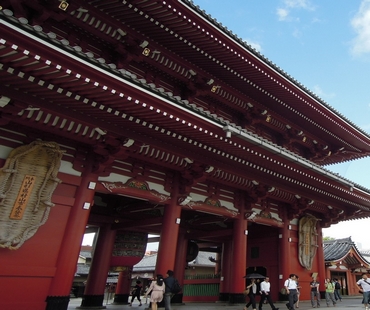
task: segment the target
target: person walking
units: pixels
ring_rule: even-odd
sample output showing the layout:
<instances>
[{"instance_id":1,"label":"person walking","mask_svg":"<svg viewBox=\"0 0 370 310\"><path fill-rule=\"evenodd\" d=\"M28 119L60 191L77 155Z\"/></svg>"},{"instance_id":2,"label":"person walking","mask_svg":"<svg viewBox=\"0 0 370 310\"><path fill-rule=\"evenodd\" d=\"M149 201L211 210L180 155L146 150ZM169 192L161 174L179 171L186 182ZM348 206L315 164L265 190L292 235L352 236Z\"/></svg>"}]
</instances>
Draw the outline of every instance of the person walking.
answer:
<instances>
[{"instance_id":1,"label":"person walking","mask_svg":"<svg viewBox=\"0 0 370 310\"><path fill-rule=\"evenodd\" d=\"M164 280L164 284L166 285L166 290L164 294L164 306L165 310L171 310L171 298L172 298L174 294L172 291L172 289L174 285L176 278L175 280L174 274L172 270L167 270L166 277Z\"/></svg>"},{"instance_id":2,"label":"person walking","mask_svg":"<svg viewBox=\"0 0 370 310\"><path fill-rule=\"evenodd\" d=\"M370 282L368 278L366 273L362 273L362 278L356 283L358 286L363 295L363 298L362 303L363 303L366 310L370 309L369 308L368 304L370 299Z\"/></svg>"},{"instance_id":3,"label":"person walking","mask_svg":"<svg viewBox=\"0 0 370 310\"><path fill-rule=\"evenodd\" d=\"M244 308L244 310L248 309L249 306L252 305L253 310L256 310L256 304L255 297L257 293L257 286L256 281L255 279L251 279L251 283L245 288L250 290L247 296L249 297L249 301Z\"/></svg>"},{"instance_id":4,"label":"person walking","mask_svg":"<svg viewBox=\"0 0 370 310\"><path fill-rule=\"evenodd\" d=\"M262 283L261 281L260 288L261 298L259 304L259 310L262 310L263 302L263 301L265 298L270 305L272 310L276 310L280 309L275 307L271 298L270 291L270 286L269 277L266 277L264 281Z\"/></svg>"},{"instance_id":5,"label":"person walking","mask_svg":"<svg viewBox=\"0 0 370 310\"><path fill-rule=\"evenodd\" d=\"M334 293L335 285L332 280L328 278L326 279L325 280L325 288L326 286L325 297L327 306L329 307L330 301L331 300L333 304L333 306L336 306L336 302L334 297Z\"/></svg>"},{"instance_id":6,"label":"person walking","mask_svg":"<svg viewBox=\"0 0 370 310\"><path fill-rule=\"evenodd\" d=\"M260 299L262 299L260 285L261 287L261 281L262 283L261 279L257 279L256 281L257 289L257 293L256 295L260 296ZM264 297L263 303L266 304L266 300Z\"/></svg>"},{"instance_id":7,"label":"person walking","mask_svg":"<svg viewBox=\"0 0 370 310\"><path fill-rule=\"evenodd\" d=\"M342 297L340 292L341 288L341 284L339 283L338 279L334 279L335 286L334 295L335 298L337 300L335 301L340 300L341 303L342 301Z\"/></svg>"},{"instance_id":8,"label":"person walking","mask_svg":"<svg viewBox=\"0 0 370 310\"><path fill-rule=\"evenodd\" d=\"M173 287L175 282L174 273L172 270L168 270L166 274L166 278L164 279L165 287L164 302L165 306L165 310L171 310L171 300L173 295L172 291L172 287Z\"/></svg>"},{"instance_id":9,"label":"person walking","mask_svg":"<svg viewBox=\"0 0 370 310\"><path fill-rule=\"evenodd\" d=\"M141 300L140 295L141 297L141 291L142 287L141 282L139 279L137 282L136 280L136 284L132 292L132 294L131 301L129 305L132 306L133 300L134 302L135 297L137 298L140 304L138 305L141 306L142 306Z\"/></svg>"},{"instance_id":10,"label":"person walking","mask_svg":"<svg viewBox=\"0 0 370 310\"><path fill-rule=\"evenodd\" d=\"M319 285L320 285L316 278L314 278L313 281L310 282L311 294L311 304L313 308L319 308L320 306L320 298ZM315 297L316 299L316 306L315 303Z\"/></svg>"},{"instance_id":11,"label":"person walking","mask_svg":"<svg viewBox=\"0 0 370 310\"><path fill-rule=\"evenodd\" d=\"M298 308L299 308L300 292L301 287L299 283L299 278L296 274L297 291L297 302L295 303L295 307Z\"/></svg>"},{"instance_id":12,"label":"person walking","mask_svg":"<svg viewBox=\"0 0 370 310\"><path fill-rule=\"evenodd\" d=\"M145 298L147 297L149 293L151 293L150 297L151 305L151 309L153 310L157 310L158 308L158 303L162 301L164 296L165 288L164 279L162 275L158 274L155 280L152 281L150 286L144 296Z\"/></svg>"},{"instance_id":13,"label":"person walking","mask_svg":"<svg viewBox=\"0 0 370 310\"><path fill-rule=\"evenodd\" d=\"M294 274L290 274L288 279L285 281L284 286L287 292L288 296L288 303L286 303L287 308L290 310L294 310L294 306L298 299L297 294L297 288L296 275Z\"/></svg>"}]
</instances>

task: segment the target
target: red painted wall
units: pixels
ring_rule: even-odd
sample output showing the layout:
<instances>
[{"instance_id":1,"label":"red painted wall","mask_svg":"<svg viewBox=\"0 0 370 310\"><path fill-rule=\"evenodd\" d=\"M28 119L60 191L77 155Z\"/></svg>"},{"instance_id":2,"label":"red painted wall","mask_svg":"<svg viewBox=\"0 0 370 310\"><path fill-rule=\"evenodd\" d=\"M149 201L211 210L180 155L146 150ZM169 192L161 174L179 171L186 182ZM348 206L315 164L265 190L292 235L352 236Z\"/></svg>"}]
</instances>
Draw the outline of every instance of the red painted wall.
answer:
<instances>
[{"instance_id":1,"label":"red painted wall","mask_svg":"<svg viewBox=\"0 0 370 310\"><path fill-rule=\"evenodd\" d=\"M248 228L248 239L247 262L247 267L253 267L262 266L266 268L267 274L265 275L269 276L271 285L271 293L273 300L278 300L279 283L278 278L279 262L279 255L278 248L279 238L278 240L279 229L274 227L270 227L261 225L253 224L253 226ZM258 248L258 255L256 258L252 258L252 248Z\"/></svg>"},{"instance_id":2,"label":"red painted wall","mask_svg":"<svg viewBox=\"0 0 370 310\"><path fill-rule=\"evenodd\" d=\"M75 177L59 174L58 176L64 183L59 184L52 197L52 201L55 205L50 212L49 218L45 224L40 227L34 236L29 239L17 250L10 250L6 248L0 248L0 309L25 310L23 309L44 310L46 306L45 300L48 295L49 286L56 269L60 246L70 211L74 200L73 197L79 182L79 177Z\"/></svg>"},{"instance_id":3,"label":"red painted wall","mask_svg":"<svg viewBox=\"0 0 370 310\"><path fill-rule=\"evenodd\" d=\"M258 266L264 266L267 270L267 274L270 278L272 297L275 301L279 299L279 290L283 287L284 281L288 278L289 274L284 274L283 279L279 279L280 271L284 263L290 273L294 273L298 275L300 284L302 286L300 300L310 300L310 289L309 284L312 280L312 274L315 272L319 272L318 255L316 254L313 264L312 270L307 270L300 265L298 258L298 236L297 227L293 224L290 232L291 242L289 242L290 250L290 256L288 261L284 262L279 261L280 254L279 256L281 238L279 240L279 229L262 225L252 224L254 225L248 227L248 240L247 263L247 267ZM251 256L253 247L259 248L259 256L253 259ZM319 276L318 279L321 281L326 275ZM318 247L317 251L323 251L323 247Z\"/></svg>"}]
</instances>

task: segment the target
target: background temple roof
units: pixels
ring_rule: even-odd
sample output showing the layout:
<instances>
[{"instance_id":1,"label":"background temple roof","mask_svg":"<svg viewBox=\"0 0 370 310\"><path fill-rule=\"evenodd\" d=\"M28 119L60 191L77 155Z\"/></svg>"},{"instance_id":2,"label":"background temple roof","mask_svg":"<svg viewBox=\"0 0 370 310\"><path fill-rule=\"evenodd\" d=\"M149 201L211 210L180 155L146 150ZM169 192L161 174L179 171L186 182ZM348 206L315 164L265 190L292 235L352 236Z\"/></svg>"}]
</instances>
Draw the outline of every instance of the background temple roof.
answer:
<instances>
[{"instance_id":1,"label":"background temple roof","mask_svg":"<svg viewBox=\"0 0 370 310\"><path fill-rule=\"evenodd\" d=\"M356 245L352 240L350 236L346 238L331 240L325 240L323 244L324 248L324 256L325 262L336 262L340 263L345 262L349 265L356 265L362 262L367 263L365 264L370 264L370 263L359 250Z\"/></svg>"}]
</instances>

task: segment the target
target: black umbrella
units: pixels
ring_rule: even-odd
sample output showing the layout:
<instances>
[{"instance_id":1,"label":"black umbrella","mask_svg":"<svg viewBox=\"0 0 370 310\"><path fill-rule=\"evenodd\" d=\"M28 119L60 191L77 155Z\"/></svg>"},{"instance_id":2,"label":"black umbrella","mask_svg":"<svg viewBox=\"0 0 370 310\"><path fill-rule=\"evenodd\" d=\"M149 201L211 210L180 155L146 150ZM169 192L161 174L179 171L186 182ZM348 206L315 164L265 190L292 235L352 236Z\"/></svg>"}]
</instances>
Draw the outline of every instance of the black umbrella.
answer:
<instances>
[{"instance_id":1,"label":"black umbrella","mask_svg":"<svg viewBox=\"0 0 370 310\"><path fill-rule=\"evenodd\" d=\"M256 279L261 278L259 279L263 278L263 279L267 277L257 273L252 273L251 274L247 274L247 275L243 277L249 279L254 279L252 278Z\"/></svg>"}]
</instances>

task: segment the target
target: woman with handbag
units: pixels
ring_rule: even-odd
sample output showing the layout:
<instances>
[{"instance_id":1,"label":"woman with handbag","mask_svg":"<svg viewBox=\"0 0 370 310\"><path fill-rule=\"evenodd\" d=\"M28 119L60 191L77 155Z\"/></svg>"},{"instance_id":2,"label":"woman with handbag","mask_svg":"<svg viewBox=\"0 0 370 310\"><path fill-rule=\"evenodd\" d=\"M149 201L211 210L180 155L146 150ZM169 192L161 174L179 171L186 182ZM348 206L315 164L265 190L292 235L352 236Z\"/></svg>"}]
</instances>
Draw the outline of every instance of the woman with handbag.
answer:
<instances>
[{"instance_id":1,"label":"woman with handbag","mask_svg":"<svg viewBox=\"0 0 370 310\"><path fill-rule=\"evenodd\" d=\"M145 297L151 292L150 300L151 302L151 308L152 310L156 310L159 308L158 307L157 303L161 302L163 299L165 288L164 279L162 275L158 274L155 281L153 281L144 296Z\"/></svg>"},{"instance_id":2,"label":"woman with handbag","mask_svg":"<svg viewBox=\"0 0 370 310\"><path fill-rule=\"evenodd\" d=\"M244 292L245 295L249 297L249 301L244 308L244 310L248 310L247 309L251 304L254 310L256 310L256 304L255 297L257 293L257 286L256 281L255 279L251 279L251 283L247 286L245 291Z\"/></svg>"}]
</instances>

